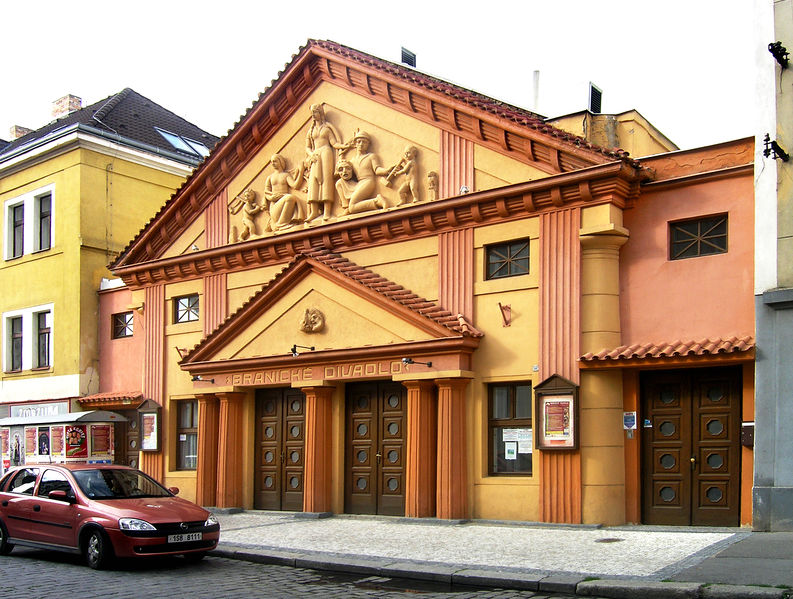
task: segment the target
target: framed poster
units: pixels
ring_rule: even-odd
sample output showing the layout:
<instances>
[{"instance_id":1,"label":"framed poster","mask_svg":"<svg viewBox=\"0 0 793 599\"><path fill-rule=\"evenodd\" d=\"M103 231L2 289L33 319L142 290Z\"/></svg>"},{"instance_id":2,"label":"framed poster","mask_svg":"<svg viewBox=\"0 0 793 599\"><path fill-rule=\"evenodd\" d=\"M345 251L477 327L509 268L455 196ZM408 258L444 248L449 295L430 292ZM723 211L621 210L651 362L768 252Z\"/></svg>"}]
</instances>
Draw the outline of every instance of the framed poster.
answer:
<instances>
[{"instance_id":1,"label":"framed poster","mask_svg":"<svg viewBox=\"0 0 793 599\"><path fill-rule=\"evenodd\" d=\"M578 448L578 418L577 385L561 377L555 375L535 387L537 428L536 441L537 448L541 450L574 450Z\"/></svg>"},{"instance_id":2,"label":"framed poster","mask_svg":"<svg viewBox=\"0 0 793 599\"><path fill-rule=\"evenodd\" d=\"M65 446L67 458L88 458L88 448L87 425L66 425L65 430Z\"/></svg>"},{"instance_id":3,"label":"framed poster","mask_svg":"<svg viewBox=\"0 0 793 599\"><path fill-rule=\"evenodd\" d=\"M141 412L140 416L141 426L140 424L141 438L141 451L159 451L159 412Z\"/></svg>"}]
</instances>

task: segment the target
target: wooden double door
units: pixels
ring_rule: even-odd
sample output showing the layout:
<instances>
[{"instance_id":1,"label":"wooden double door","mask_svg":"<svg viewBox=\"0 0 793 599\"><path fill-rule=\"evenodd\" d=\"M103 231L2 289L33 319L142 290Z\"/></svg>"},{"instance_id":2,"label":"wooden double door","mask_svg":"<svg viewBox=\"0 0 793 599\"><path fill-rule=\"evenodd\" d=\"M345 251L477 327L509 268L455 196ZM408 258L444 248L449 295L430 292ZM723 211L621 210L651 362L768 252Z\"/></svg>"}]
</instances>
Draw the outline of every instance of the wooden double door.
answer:
<instances>
[{"instance_id":1,"label":"wooden double door","mask_svg":"<svg viewBox=\"0 0 793 599\"><path fill-rule=\"evenodd\" d=\"M350 383L346 387L345 508L346 513L361 514L405 515L405 460L407 415L406 410L406 390L400 383L388 382Z\"/></svg>"},{"instance_id":2,"label":"wooden double door","mask_svg":"<svg viewBox=\"0 0 793 599\"><path fill-rule=\"evenodd\" d=\"M642 404L642 492L643 522L647 524L678 525L738 526L740 521L740 441L741 373L738 368L716 368L644 373L641 380Z\"/></svg>"},{"instance_id":3,"label":"wooden double door","mask_svg":"<svg viewBox=\"0 0 793 599\"><path fill-rule=\"evenodd\" d=\"M298 389L286 388L280 389L259 389L256 393L256 411L254 509L297 511L303 511L304 451L305 429L305 395Z\"/></svg>"}]
</instances>

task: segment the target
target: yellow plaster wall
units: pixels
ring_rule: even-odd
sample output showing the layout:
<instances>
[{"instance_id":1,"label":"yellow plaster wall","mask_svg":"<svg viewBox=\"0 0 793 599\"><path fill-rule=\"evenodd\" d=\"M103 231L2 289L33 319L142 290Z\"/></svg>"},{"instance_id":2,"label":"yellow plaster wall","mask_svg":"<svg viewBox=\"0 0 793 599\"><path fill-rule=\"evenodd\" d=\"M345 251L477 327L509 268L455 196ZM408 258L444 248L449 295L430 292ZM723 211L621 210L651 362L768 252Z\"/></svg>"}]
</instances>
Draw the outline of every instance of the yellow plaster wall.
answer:
<instances>
[{"instance_id":1,"label":"yellow plaster wall","mask_svg":"<svg viewBox=\"0 0 793 599\"><path fill-rule=\"evenodd\" d=\"M543 178L549 176L547 173L530 165L507 157L502 154L480 145L475 145L474 150L474 190L479 191L501 187L507 185Z\"/></svg>"},{"instance_id":2,"label":"yellow plaster wall","mask_svg":"<svg viewBox=\"0 0 793 599\"><path fill-rule=\"evenodd\" d=\"M292 344L315 346L317 350L392 344L412 340L423 340L431 338L428 333L406 323L402 318L373 304L368 300L316 274L310 274L287 291L263 314L258 317L247 329L222 349L214 359L227 359L269 355L281 355L287 353ZM325 315L325 327L321 332L308 334L298 330L298 324L307 308L318 308Z\"/></svg>"},{"instance_id":3,"label":"yellow plaster wall","mask_svg":"<svg viewBox=\"0 0 793 599\"><path fill-rule=\"evenodd\" d=\"M253 296L257 293L279 273L283 270L285 264L280 265L270 266L249 270L229 273L227 277L227 291L228 313L232 314Z\"/></svg>"}]
</instances>

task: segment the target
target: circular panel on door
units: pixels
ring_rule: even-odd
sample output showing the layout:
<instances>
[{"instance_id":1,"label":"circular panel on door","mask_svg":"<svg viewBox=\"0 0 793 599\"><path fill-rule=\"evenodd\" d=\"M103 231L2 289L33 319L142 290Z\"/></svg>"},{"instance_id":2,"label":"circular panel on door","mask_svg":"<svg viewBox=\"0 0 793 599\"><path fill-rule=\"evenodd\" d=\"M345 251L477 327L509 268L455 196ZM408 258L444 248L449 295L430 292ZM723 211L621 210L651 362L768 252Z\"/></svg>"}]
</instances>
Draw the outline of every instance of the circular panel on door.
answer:
<instances>
[{"instance_id":1,"label":"circular panel on door","mask_svg":"<svg viewBox=\"0 0 793 599\"><path fill-rule=\"evenodd\" d=\"M366 462L368 458L368 452L364 450L359 450L356 455L359 463L366 463Z\"/></svg>"},{"instance_id":2,"label":"circular panel on door","mask_svg":"<svg viewBox=\"0 0 793 599\"><path fill-rule=\"evenodd\" d=\"M273 479L271 476L267 476L264 480L264 486L267 488L272 488L273 484Z\"/></svg>"},{"instance_id":3,"label":"circular panel on door","mask_svg":"<svg viewBox=\"0 0 793 599\"><path fill-rule=\"evenodd\" d=\"M665 502L670 502L674 500L676 496L674 489L670 487L666 486L661 488L659 492L661 499Z\"/></svg>"},{"instance_id":4,"label":"circular panel on door","mask_svg":"<svg viewBox=\"0 0 793 599\"><path fill-rule=\"evenodd\" d=\"M369 400L368 396L359 396L357 399L356 404L358 409L360 410L364 410L368 409L369 405Z\"/></svg>"},{"instance_id":5,"label":"circular panel on door","mask_svg":"<svg viewBox=\"0 0 793 599\"><path fill-rule=\"evenodd\" d=\"M368 428L366 424L362 423L358 425L356 430L358 434L358 436L362 437L366 436L368 432Z\"/></svg>"},{"instance_id":6,"label":"circular panel on door","mask_svg":"<svg viewBox=\"0 0 793 599\"><path fill-rule=\"evenodd\" d=\"M707 428L709 433L713 436L717 436L721 435L724 430L724 426L721 420L715 419L708 421Z\"/></svg>"},{"instance_id":7,"label":"circular panel on door","mask_svg":"<svg viewBox=\"0 0 793 599\"><path fill-rule=\"evenodd\" d=\"M387 428L389 434L393 436L398 434L399 432L399 425L395 422L390 422Z\"/></svg>"},{"instance_id":8,"label":"circular panel on door","mask_svg":"<svg viewBox=\"0 0 793 599\"><path fill-rule=\"evenodd\" d=\"M272 451L267 451L264 456L265 462L268 463L272 463L274 459L274 455Z\"/></svg>"},{"instance_id":9,"label":"circular panel on door","mask_svg":"<svg viewBox=\"0 0 793 599\"><path fill-rule=\"evenodd\" d=\"M293 438L297 438L300 436L301 430L299 425L293 425L290 429L290 433Z\"/></svg>"},{"instance_id":10,"label":"circular panel on door","mask_svg":"<svg viewBox=\"0 0 793 599\"><path fill-rule=\"evenodd\" d=\"M724 390L722 386L712 386L707 389L706 395L711 402L717 403L722 401L725 397Z\"/></svg>"},{"instance_id":11,"label":"circular panel on door","mask_svg":"<svg viewBox=\"0 0 793 599\"><path fill-rule=\"evenodd\" d=\"M718 470L723 466L724 462L723 458L720 454L710 453L706 459L707 464L714 470Z\"/></svg>"},{"instance_id":12,"label":"circular panel on door","mask_svg":"<svg viewBox=\"0 0 793 599\"><path fill-rule=\"evenodd\" d=\"M674 403L676 400L676 394L674 389L662 389L659 394L659 398L661 403L667 405Z\"/></svg>"},{"instance_id":13,"label":"circular panel on door","mask_svg":"<svg viewBox=\"0 0 793 599\"><path fill-rule=\"evenodd\" d=\"M359 490L365 490L367 487L367 482L365 478L361 477L359 477L356 482L356 485Z\"/></svg>"},{"instance_id":14,"label":"circular panel on door","mask_svg":"<svg viewBox=\"0 0 793 599\"><path fill-rule=\"evenodd\" d=\"M290 454L290 458L293 464L294 463L298 463L300 459L300 453L297 451L292 451Z\"/></svg>"},{"instance_id":15,"label":"circular panel on door","mask_svg":"<svg viewBox=\"0 0 793 599\"><path fill-rule=\"evenodd\" d=\"M721 501L723 494L722 490L716 487L709 487L707 491L706 490L706 495L707 499L713 503L717 503Z\"/></svg>"},{"instance_id":16,"label":"circular panel on door","mask_svg":"<svg viewBox=\"0 0 793 599\"><path fill-rule=\"evenodd\" d=\"M392 477L388 479L387 484L388 489L393 492L394 491L396 491L399 487L399 483L397 479Z\"/></svg>"},{"instance_id":17,"label":"circular panel on door","mask_svg":"<svg viewBox=\"0 0 793 599\"><path fill-rule=\"evenodd\" d=\"M275 411L275 402L271 400L267 400L264 404L264 412L267 414L273 414Z\"/></svg>"},{"instance_id":18,"label":"circular panel on door","mask_svg":"<svg viewBox=\"0 0 793 599\"><path fill-rule=\"evenodd\" d=\"M272 438L274 435L274 430L272 427L268 426L266 427L265 428L264 433L266 438Z\"/></svg>"},{"instance_id":19,"label":"circular panel on door","mask_svg":"<svg viewBox=\"0 0 793 599\"><path fill-rule=\"evenodd\" d=\"M293 400L290 405L291 410L295 413L299 413L301 409L302 403L300 400Z\"/></svg>"},{"instance_id":20,"label":"circular panel on door","mask_svg":"<svg viewBox=\"0 0 793 599\"><path fill-rule=\"evenodd\" d=\"M293 477L290 477L289 484L292 489L297 489L299 486L299 478L295 476L291 476Z\"/></svg>"},{"instance_id":21,"label":"circular panel on door","mask_svg":"<svg viewBox=\"0 0 793 599\"><path fill-rule=\"evenodd\" d=\"M394 463L398 461L399 457L399 453L395 450L390 450L387 455L389 462Z\"/></svg>"},{"instance_id":22,"label":"circular panel on door","mask_svg":"<svg viewBox=\"0 0 793 599\"><path fill-rule=\"evenodd\" d=\"M391 394L393 395L390 395L387 401L389 406L392 408L397 408L399 405L400 401L400 397L395 394Z\"/></svg>"},{"instance_id":23,"label":"circular panel on door","mask_svg":"<svg viewBox=\"0 0 793 599\"><path fill-rule=\"evenodd\" d=\"M669 421L663 421L660 426L659 429L662 435L667 436L671 436L675 434L676 430L675 424Z\"/></svg>"},{"instance_id":24,"label":"circular panel on door","mask_svg":"<svg viewBox=\"0 0 793 599\"><path fill-rule=\"evenodd\" d=\"M663 454L660 459L660 462L663 468L667 469L671 469L675 467L676 463L675 457L670 454Z\"/></svg>"}]
</instances>

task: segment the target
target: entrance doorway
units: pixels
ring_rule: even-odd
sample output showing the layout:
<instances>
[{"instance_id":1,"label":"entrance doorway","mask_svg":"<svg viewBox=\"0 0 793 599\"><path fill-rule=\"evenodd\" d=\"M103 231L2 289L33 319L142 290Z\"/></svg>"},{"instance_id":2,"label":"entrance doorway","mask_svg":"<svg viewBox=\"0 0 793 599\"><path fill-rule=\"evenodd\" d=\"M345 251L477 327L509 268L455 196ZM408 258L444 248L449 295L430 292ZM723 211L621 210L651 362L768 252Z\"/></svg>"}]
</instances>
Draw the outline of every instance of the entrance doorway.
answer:
<instances>
[{"instance_id":1,"label":"entrance doorway","mask_svg":"<svg viewBox=\"0 0 793 599\"><path fill-rule=\"evenodd\" d=\"M643 373L641 381L643 427L642 432L642 488L643 522L647 524L678 525L738 526L740 517L740 439L741 373L737 368L715 368Z\"/></svg>"},{"instance_id":2,"label":"entrance doorway","mask_svg":"<svg viewBox=\"0 0 793 599\"><path fill-rule=\"evenodd\" d=\"M345 512L357 514L378 514L403 516L405 512L405 500L404 487L405 477L404 464L406 412L406 390L401 384L392 382L349 383L346 388L346 425Z\"/></svg>"},{"instance_id":3,"label":"entrance doorway","mask_svg":"<svg viewBox=\"0 0 793 599\"><path fill-rule=\"evenodd\" d=\"M283 389L260 389L256 391L256 412L254 509L297 511L303 511L304 443L305 417L305 395L298 389L287 388Z\"/></svg>"},{"instance_id":4,"label":"entrance doorway","mask_svg":"<svg viewBox=\"0 0 793 599\"><path fill-rule=\"evenodd\" d=\"M138 463L140 448L140 436L138 426L139 413L135 410L120 410L116 412L127 419L125 422L116 422L114 425L114 463L118 464L127 465L136 468L140 465Z\"/></svg>"}]
</instances>

